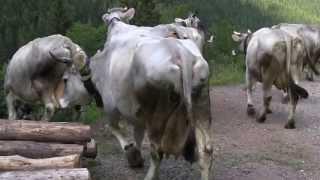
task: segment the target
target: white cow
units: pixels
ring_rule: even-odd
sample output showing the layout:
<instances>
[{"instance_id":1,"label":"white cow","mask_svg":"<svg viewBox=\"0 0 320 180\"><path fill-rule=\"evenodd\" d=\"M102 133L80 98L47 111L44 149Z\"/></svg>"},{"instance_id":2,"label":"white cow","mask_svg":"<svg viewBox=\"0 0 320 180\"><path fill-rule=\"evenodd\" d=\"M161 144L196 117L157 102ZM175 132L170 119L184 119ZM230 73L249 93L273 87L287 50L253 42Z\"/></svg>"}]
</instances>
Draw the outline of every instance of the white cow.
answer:
<instances>
[{"instance_id":1,"label":"white cow","mask_svg":"<svg viewBox=\"0 0 320 180\"><path fill-rule=\"evenodd\" d=\"M135 9L130 9L117 8L109 10L102 18L108 26L108 37L103 50L95 55L91 60L90 65L92 80L101 96L109 125L109 128L119 141L128 159L130 166L141 166L143 162L140 151L143 138L146 131L150 141L151 151L151 164L145 179L149 180L158 178L160 163L164 155L184 155L186 159L191 161L198 159L201 172L201 179L208 180L212 159L212 153L210 129L211 123L210 104L208 83L209 71L208 65L196 44L191 40L184 40L173 38L166 38L161 35L157 35L157 30L151 27L139 27L126 24L134 15ZM134 126L135 143L129 143L118 125L121 116Z\"/></svg>"},{"instance_id":2,"label":"white cow","mask_svg":"<svg viewBox=\"0 0 320 180\"><path fill-rule=\"evenodd\" d=\"M307 58L314 64L319 63L320 53L320 27L316 25L296 24L295 24L282 23L271 27L276 29L280 29L288 33L292 36L302 39L304 44L305 50L307 54L306 58ZM311 81L313 81L313 74L314 72L317 76L319 74L318 70L313 66L307 66L306 71L307 79ZM305 65L307 65L309 60L305 60Z\"/></svg>"},{"instance_id":3,"label":"white cow","mask_svg":"<svg viewBox=\"0 0 320 180\"><path fill-rule=\"evenodd\" d=\"M262 28L252 34L244 34L235 32L232 36L235 42L241 42L240 44L246 52L246 74L248 115L254 115L255 111L252 99L252 88L255 82L258 81L262 82L263 100L264 107L262 112L257 119L258 122L265 122L267 113L271 113L269 106L272 98L270 93L272 85L275 85L276 87L289 93L289 113L288 121L284 128L295 128L294 114L299 98L307 98L308 94L306 90L296 84L301 76L303 65L303 59L305 59L306 55L304 44L300 38L296 38L281 30L268 28Z\"/></svg>"},{"instance_id":4,"label":"white cow","mask_svg":"<svg viewBox=\"0 0 320 180\"><path fill-rule=\"evenodd\" d=\"M66 37L61 35L53 35L47 37L39 38L32 41L22 47L15 53L10 61L6 71L5 80L5 89L7 93L7 97L6 97L8 108L9 119L17 119L16 106L16 101L18 100L32 104L39 103L45 105L45 111L42 120L50 120L56 109L70 107L78 105L83 105L89 103L91 99L81 79L79 70L82 69L87 62L87 57L84 51L76 44Z\"/></svg>"}]
</instances>

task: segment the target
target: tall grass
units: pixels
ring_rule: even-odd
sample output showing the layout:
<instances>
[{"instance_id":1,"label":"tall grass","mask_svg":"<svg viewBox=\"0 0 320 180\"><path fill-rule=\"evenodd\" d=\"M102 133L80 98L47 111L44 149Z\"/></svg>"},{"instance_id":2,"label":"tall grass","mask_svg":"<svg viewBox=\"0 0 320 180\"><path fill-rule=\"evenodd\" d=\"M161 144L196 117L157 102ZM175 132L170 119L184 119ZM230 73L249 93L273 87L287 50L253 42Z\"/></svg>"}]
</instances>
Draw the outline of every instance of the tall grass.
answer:
<instances>
[{"instance_id":1,"label":"tall grass","mask_svg":"<svg viewBox=\"0 0 320 180\"><path fill-rule=\"evenodd\" d=\"M219 55L215 57L215 59L209 61L210 63L210 72L211 70L210 79L210 85L221 85L238 84L244 82L245 68L244 58L242 55L240 56L235 57L230 55Z\"/></svg>"},{"instance_id":2,"label":"tall grass","mask_svg":"<svg viewBox=\"0 0 320 180\"><path fill-rule=\"evenodd\" d=\"M211 71L211 76L210 83L213 85L236 84L244 82L244 57L234 59L231 55L231 50L237 47L236 43L232 42L231 36L232 30L243 31L250 29L254 31L262 27L266 27L285 22L290 23L320 24L320 0L222 0L200 0L196 1L190 0L186 0L187 2L183 7L191 11L193 10L197 10L201 19L206 23L210 31L214 33L216 37L214 45L207 49L206 59L209 60Z\"/></svg>"}]
</instances>

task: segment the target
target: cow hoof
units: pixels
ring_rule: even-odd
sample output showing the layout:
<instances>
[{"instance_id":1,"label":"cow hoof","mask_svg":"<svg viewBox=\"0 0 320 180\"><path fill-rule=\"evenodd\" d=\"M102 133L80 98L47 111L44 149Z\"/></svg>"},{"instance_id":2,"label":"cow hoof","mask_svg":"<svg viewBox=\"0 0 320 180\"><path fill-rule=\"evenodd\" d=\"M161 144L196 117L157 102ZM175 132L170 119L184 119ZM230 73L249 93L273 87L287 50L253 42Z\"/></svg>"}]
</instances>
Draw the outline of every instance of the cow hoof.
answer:
<instances>
[{"instance_id":1,"label":"cow hoof","mask_svg":"<svg viewBox=\"0 0 320 180\"><path fill-rule=\"evenodd\" d=\"M268 109L267 110L266 112L269 114L272 114L273 113L272 110Z\"/></svg>"},{"instance_id":2,"label":"cow hoof","mask_svg":"<svg viewBox=\"0 0 320 180\"><path fill-rule=\"evenodd\" d=\"M287 129L295 129L296 128L295 123L296 122L290 121L285 125L286 130Z\"/></svg>"},{"instance_id":3,"label":"cow hoof","mask_svg":"<svg viewBox=\"0 0 320 180\"><path fill-rule=\"evenodd\" d=\"M256 121L259 123L264 123L266 119L266 115L260 115L262 116L258 117Z\"/></svg>"},{"instance_id":4,"label":"cow hoof","mask_svg":"<svg viewBox=\"0 0 320 180\"><path fill-rule=\"evenodd\" d=\"M307 75L306 77L306 81L307 80L311 82L315 81L314 80L313 76L311 76Z\"/></svg>"},{"instance_id":5,"label":"cow hoof","mask_svg":"<svg viewBox=\"0 0 320 180\"><path fill-rule=\"evenodd\" d=\"M251 117L255 115L255 110L253 106L254 105L248 104L247 108L247 112L248 116L252 116Z\"/></svg>"},{"instance_id":6,"label":"cow hoof","mask_svg":"<svg viewBox=\"0 0 320 180\"><path fill-rule=\"evenodd\" d=\"M143 167L144 163L144 161L141 154L140 150L132 144L130 144L125 147L125 152L128 162L129 166L132 168L139 168Z\"/></svg>"}]
</instances>

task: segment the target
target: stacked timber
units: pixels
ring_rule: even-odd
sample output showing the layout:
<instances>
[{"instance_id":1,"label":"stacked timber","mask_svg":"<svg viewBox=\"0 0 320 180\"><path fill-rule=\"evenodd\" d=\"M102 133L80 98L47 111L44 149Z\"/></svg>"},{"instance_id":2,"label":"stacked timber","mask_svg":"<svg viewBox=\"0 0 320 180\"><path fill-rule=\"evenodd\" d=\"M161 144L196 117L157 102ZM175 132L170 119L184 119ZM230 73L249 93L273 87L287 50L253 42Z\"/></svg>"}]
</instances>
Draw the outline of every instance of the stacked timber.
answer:
<instances>
[{"instance_id":1,"label":"stacked timber","mask_svg":"<svg viewBox=\"0 0 320 180\"><path fill-rule=\"evenodd\" d=\"M77 123L57 122L43 122L35 121L13 120L0 120L0 180L5 179L24 179L26 176L29 179L53 179L66 180L73 179L86 180L90 179L90 175L87 169L81 167L81 157L94 158L97 156L97 147L95 142L92 138L92 134L90 126Z\"/></svg>"}]
</instances>

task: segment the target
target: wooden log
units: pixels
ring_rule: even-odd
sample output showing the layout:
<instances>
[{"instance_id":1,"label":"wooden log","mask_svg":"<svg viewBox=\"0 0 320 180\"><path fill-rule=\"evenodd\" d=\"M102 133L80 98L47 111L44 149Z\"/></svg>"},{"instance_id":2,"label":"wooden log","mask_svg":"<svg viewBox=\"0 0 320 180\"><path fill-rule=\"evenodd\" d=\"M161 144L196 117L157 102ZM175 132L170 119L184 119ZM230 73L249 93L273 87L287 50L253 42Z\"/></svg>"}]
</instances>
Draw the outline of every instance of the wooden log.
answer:
<instances>
[{"instance_id":1,"label":"wooden log","mask_svg":"<svg viewBox=\"0 0 320 180\"><path fill-rule=\"evenodd\" d=\"M85 142L89 142L91 138L91 131L90 126L77 123L55 122L30 121L20 120L0 120L0 140L25 140L45 142L50 142L73 143L77 143L82 144Z\"/></svg>"},{"instance_id":2,"label":"wooden log","mask_svg":"<svg viewBox=\"0 0 320 180\"><path fill-rule=\"evenodd\" d=\"M63 156L75 154L79 154L82 155L84 150L84 146L76 144L63 144L51 143L47 143L28 141L0 141L0 156L5 156L18 155L29 158L33 158L37 159L42 158L47 158L59 156Z\"/></svg>"},{"instance_id":3,"label":"wooden log","mask_svg":"<svg viewBox=\"0 0 320 180\"><path fill-rule=\"evenodd\" d=\"M84 148L84 151L83 156L89 158L96 158L97 154L97 145L94 139L90 139L92 140L86 144Z\"/></svg>"},{"instance_id":4,"label":"wooden log","mask_svg":"<svg viewBox=\"0 0 320 180\"><path fill-rule=\"evenodd\" d=\"M85 144L85 146L76 144L65 144L51 143L47 143L28 141L0 141L0 156L5 156L18 155L29 158L33 158L37 159L42 158L47 158L59 156L63 156L75 154L79 154L85 157L90 158L95 158L97 155L97 146L94 140L92 139L91 141Z\"/></svg>"},{"instance_id":5,"label":"wooden log","mask_svg":"<svg viewBox=\"0 0 320 180\"><path fill-rule=\"evenodd\" d=\"M0 171L7 171L28 170L48 169L59 168L79 168L80 166L80 155L71 155L67 156L57 157L42 159L31 159L27 158L17 155L13 156L0 156Z\"/></svg>"},{"instance_id":6,"label":"wooden log","mask_svg":"<svg viewBox=\"0 0 320 180\"><path fill-rule=\"evenodd\" d=\"M0 173L0 180L27 180L25 179L32 180L45 180L49 179L56 180L90 180L90 174L88 170L84 168L80 168L76 169L50 169L46 170L30 171L16 171L6 172Z\"/></svg>"}]
</instances>

